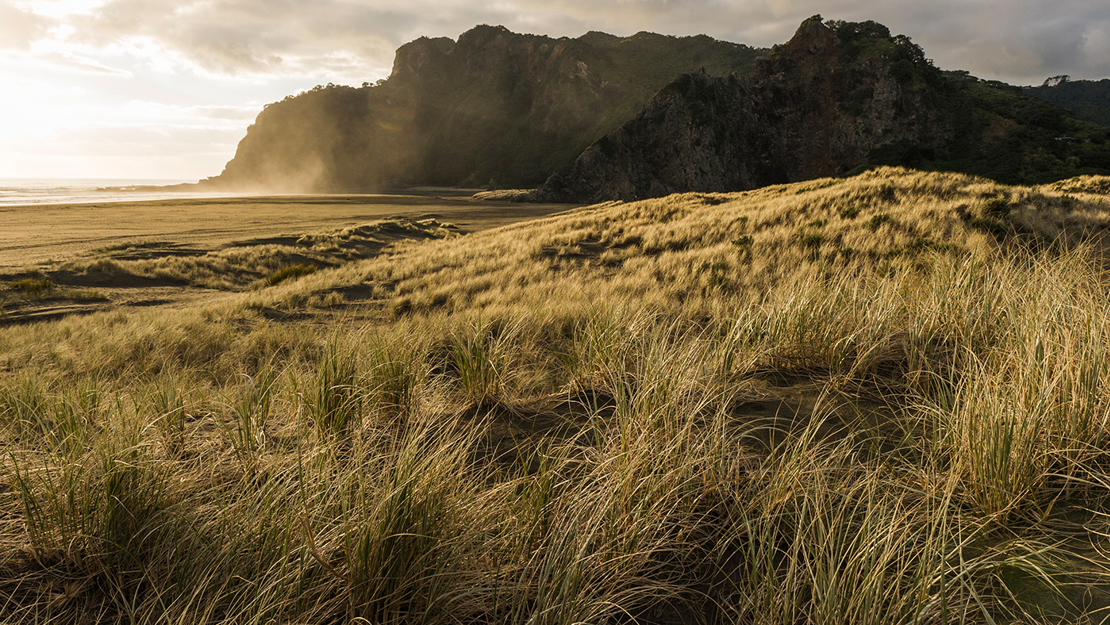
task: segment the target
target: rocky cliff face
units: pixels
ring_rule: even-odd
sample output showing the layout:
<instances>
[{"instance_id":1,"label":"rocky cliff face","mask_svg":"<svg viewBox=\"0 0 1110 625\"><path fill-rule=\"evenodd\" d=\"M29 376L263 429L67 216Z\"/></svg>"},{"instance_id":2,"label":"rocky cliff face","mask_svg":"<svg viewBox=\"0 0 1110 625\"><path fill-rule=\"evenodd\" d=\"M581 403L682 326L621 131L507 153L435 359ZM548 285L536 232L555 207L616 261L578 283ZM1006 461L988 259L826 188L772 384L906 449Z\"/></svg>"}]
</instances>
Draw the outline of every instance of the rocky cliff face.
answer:
<instances>
[{"instance_id":1,"label":"rocky cliff face","mask_svg":"<svg viewBox=\"0 0 1110 625\"><path fill-rule=\"evenodd\" d=\"M592 32L575 39L515 34L501 27L478 26L454 40L421 38L398 49L391 77L370 87L320 87L269 106L260 114L222 174L201 184L218 190L351 191L423 185L522 187L546 182L533 199L587 202L657 196L680 191L728 191L845 173L874 164L972 172L1007 183L1044 182L1082 174L1110 174L1110 141L1106 128L1079 121L1064 110L1023 94L1021 89L935 68L915 44L875 23L826 22L818 16L805 21L790 42L766 52L701 36L679 38L643 33L627 38Z\"/></svg>"},{"instance_id":2,"label":"rocky cliff face","mask_svg":"<svg viewBox=\"0 0 1110 625\"><path fill-rule=\"evenodd\" d=\"M584 202L638 199L688 191L730 191L841 174L871 165L884 164L965 171L1012 182L1034 182L1096 171L1110 155L1110 150L1058 140L1062 133L1092 133L1088 125L1061 117L1063 111L1025 97L1007 86L986 84L963 73L944 73L932 66L917 45L875 23L826 22L819 15L804 22L790 41L759 61L752 75L719 77L700 73L682 76L660 91L641 114L587 149L572 166L553 175L532 197L537 200Z\"/></svg>"},{"instance_id":3,"label":"rocky cliff face","mask_svg":"<svg viewBox=\"0 0 1110 625\"><path fill-rule=\"evenodd\" d=\"M324 86L266 107L240 144L234 159L207 185L220 188L262 188L293 191L373 189L388 186L419 184L485 186L492 178L500 185L538 185L553 171L567 166L591 143L633 117L657 91L679 75L704 68L709 76L748 71L764 51L703 37L678 38L642 33L626 39L594 32L575 39L515 34L502 27L479 26L461 35L458 40L421 38L398 49L391 76L385 82L361 88Z\"/></svg>"},{"instance_id":4,"label":"rocky cliff face","mask_svg":"<svg viewBox=\"0 0 1110 625\"><path fill-rule=\"evenodd\" d=\"M904 38L892 38L884 27L871 23L848 26L841 34L818 17L805 21L791 41L760 61L750 77L716 77L701 73L683 76L659 92L642 114L585 151L570 170L552 176L539 192L544 198L588 202L616 199L629 200L681 191L737 190L838 174L859 166L876 148L899 141L932 146L939 134L929 81L933 70L917 47Z\"/></svg>"}]
</instances>

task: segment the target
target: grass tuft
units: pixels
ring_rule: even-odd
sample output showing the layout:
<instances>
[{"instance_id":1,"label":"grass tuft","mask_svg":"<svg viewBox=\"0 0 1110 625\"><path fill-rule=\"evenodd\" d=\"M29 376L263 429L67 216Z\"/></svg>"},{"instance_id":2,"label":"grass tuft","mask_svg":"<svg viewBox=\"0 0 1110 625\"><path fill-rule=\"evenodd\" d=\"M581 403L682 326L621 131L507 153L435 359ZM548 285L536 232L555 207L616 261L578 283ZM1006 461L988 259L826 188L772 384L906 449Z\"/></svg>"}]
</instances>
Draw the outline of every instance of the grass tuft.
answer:
<instances>
[{"instance_id":1,"label":"grass tuft","mask_svg":"<svg viewBox=\"0 0 1110 625\"><path fill-rule=\"evenodd\" d=\"M31 297L41 296L44 292L54 289L54 283L48 279L41 279L28 278L14 281L9 284L9 289L15 291L19 291L26 296Z\"/></svg>"},{"instance_id":2,"label":"grass tuft","mask_svg":"<svg viewBox=\"0 0 1110 625\"><path fill-rule=\"evenodd\" d=\"M359 422L362 399L358 385L359 369L358 355L352 349L334 338L327 342L306 388L301 391L301 397L320 436L345 439Z\"/></svg>"},{"instance_id":3,"label":"grass tuft","mask_svg":"<svg viewBox=\"0 0 1110 625\"><path fill-rule=\"evenodd\" d=\"M317 270L316 266L297 264L295 265L287 265L270 274L265 280L266 286L274 286L283 282L315 273Z\"/></svg>"}]
</instances>

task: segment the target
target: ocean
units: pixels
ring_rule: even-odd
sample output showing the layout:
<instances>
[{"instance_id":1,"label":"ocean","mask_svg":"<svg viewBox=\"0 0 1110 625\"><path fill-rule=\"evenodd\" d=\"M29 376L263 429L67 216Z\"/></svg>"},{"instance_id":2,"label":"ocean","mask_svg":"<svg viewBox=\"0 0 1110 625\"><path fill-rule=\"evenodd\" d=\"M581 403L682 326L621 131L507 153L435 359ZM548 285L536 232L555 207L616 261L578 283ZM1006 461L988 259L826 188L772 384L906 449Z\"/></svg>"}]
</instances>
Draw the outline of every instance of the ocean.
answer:
<instances>
[{"instance_id":1,"label":"ocean","mask_svg":"<svg viewBox=\"0 0 1110 625\"><path fill-rule=\"evenodd\" d=\"M43 204L136 201L176 198L225 196L229 194L198 193L155 191L124 191L117 187L154 186L169 185L196 181L192 180L121 179L54 179L0 178L0 206Z\"/></svg>"}]
</instances>

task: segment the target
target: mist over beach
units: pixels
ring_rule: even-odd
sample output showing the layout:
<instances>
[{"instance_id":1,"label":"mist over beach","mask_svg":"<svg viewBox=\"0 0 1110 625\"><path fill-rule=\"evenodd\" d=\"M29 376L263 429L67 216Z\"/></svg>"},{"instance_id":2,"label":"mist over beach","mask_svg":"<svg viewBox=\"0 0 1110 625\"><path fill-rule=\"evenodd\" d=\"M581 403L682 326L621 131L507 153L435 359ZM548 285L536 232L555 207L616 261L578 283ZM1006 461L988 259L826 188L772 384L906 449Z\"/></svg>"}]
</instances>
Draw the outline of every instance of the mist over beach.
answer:
<instances>
[{"instance_id":1,"label":"mist over beach","mask_svg":"<svg viewBox=\"0 0 1110 625\"><path fill-rule=\"evenodd\" d=\"M184 196L180 192L158 191L136 192L118 190L122 188L140 186L162 186L179 184L193 181L168 179L84 179L0 178L0 205L43 204L136 201L159 199ZM193 193L189 197L211 196L215 194Z\"/></svg>"}]
</instances>

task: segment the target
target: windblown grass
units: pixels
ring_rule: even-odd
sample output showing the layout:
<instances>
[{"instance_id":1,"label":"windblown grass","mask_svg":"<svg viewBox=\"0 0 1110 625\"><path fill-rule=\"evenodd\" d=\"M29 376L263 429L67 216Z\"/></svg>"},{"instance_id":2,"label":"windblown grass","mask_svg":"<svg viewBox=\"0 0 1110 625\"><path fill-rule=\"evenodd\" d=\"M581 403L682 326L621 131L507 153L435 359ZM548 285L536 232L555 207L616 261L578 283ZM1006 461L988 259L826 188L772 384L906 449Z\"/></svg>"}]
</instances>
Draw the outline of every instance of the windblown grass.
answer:
<instances>
[{"instance_id":1,"label":"windblown grass","mask_svg":"<svg viewBox=\"0 0 1110 625\"><path fill-rule=\"evenodd\" d=\"M86 289L58 288L51 280L42 278L27 278L13 281L8 284L6 291L0 293L0 315L5 305L17 307L25 304L47 301L72 301L77 302L103 299L103 295L95 291Z\"/></svg>"},{"instance_id":2,"label":"windblown grass","mask_svg":"<svg viewBox=\"0 0 1110 625\"><path fill-rule=\"evenodd\" d=\"M966 177L884 170L853 179L779 187L737 196L686 195L625 205L606 205L484 234L403 247L389 259L324 270L208 310L111 313L0 331L0 486L0 619L12 622L78 622L84 614L105 622L644 623L909 623L1102 621L1107 615L1109 463L1110 294L1097 233L1106 216L1106 198L1090 193L1071 203L1051 190L1002 187ZM333 318L302 309L306 298L364 281L382 296ZM1000 240L970 224L987 215L1008 225ZM303 313L305 321L274 321L263 315L273 307Z\"/></svg>"},{"instance_id":3,"label":"windblown grass","mask_svg":"<svg viewBox=\"0 0 1110 625\"><path fill-rule=\"evenodd\" d=\"M1001 244L1049 251L1085 240L1099 246L1110 221L1107 196L1067 194L1053 187L1010 187L959 174L930 174L886 168L844 180L829 179L734 194L684 194L632 203L609 203L458 239L405 248L402 254L373 259L302 279L297 285L257 295L251 302L258 307L302 307L311 295L357 284L374 290L374 300L391 312L510 312L522 314L572 300L581 305L592 301L630 298L654 308L710 312L727 298L764 298L778 286L801 277L893 270L932 252L958 256L991 254ZM991 228L978 226L989 219Z\"/></svg>"},{"instance_id":4,"label":"windblown grass","mask_svg":"<svg viewBox=\"0 0 1110 625\"><path fill-rule=\"evenodd\" d=\"M334 266L372 255L395 240L444 238L457 234L458 228L431 218L414 221L406 218L391 218L332 231L275 237L272 242L246 241L208 252L194 251L187 253L172 249L161 250L158 244L139 242L114 246L95 251L90 258L72 260L60 265L56 271L68 278L124 281L136 278L165 281L223 290L240 290L251 284L272 286L292 277L307 275L318 266Z\"/></svg>"}]
</instances>

